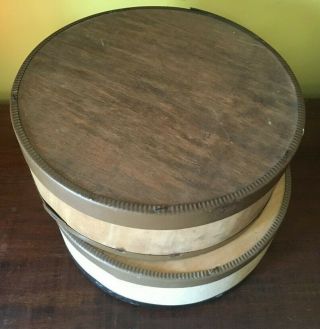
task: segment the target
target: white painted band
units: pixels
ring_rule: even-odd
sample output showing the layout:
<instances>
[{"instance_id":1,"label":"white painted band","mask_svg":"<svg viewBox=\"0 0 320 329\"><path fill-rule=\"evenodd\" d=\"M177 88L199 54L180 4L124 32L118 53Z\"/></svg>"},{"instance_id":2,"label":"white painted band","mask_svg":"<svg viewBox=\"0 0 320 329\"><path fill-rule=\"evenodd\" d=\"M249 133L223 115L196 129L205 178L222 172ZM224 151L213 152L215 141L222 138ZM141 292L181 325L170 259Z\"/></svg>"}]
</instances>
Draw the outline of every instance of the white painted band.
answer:
<instances>
[{"instance_id":1,"label":"white painted band","mask_svg":"<svg viewBox=\"0 0 320 329\"><path fill-rule=\"evenodd\" d=\"M266 252L267 248L260 253L259 255L246 265L237 271L219 280L209 283L197 286L177 288L166 288L141 285L135 283L124 281L114 276L98 266L78 251L68 240L66 236L61 232L66 245L69 251L80 267L103 286L121 296L139 302L151 304L171 306L176 305L185 305L200 302L222 294L236 285L246 277L257 265Z\"/></svg>"}]
</instances>

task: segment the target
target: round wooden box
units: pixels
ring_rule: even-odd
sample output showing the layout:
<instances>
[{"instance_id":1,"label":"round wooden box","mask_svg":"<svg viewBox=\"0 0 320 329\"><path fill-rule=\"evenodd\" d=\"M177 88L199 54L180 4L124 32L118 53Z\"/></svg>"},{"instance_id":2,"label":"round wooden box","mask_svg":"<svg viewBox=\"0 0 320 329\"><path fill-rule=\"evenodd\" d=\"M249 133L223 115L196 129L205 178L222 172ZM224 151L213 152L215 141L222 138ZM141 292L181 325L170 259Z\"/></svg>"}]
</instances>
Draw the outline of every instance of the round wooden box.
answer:
<instances>
[{"instance_id":1,"label":"round wooden box","mask_svg":"<svg viewBox=\"0 0 320 329\"><path fill-rule=\"evenodd\" d=\"M295 78L286 64L272 48L252 33L234 23L208 13L183 9L150 7L113 11L86 18L65 27L42 42L28 57L19 71L12 90L11 107L12 121L17 137L38 189L48 209L68 229L100 249L132 256L187 256L208 251L230 240L256 219L265 206L272 192L296 150L303 134L304 118L303 102Z\"/></svg>"},{"instance_id":2,"label":"round wooden box","mask_svg":"<svg viewBox=\"0 0 320 329\"><path fill-rule=\"evenodd\" d=\"M285 178L284 175L275 188L268 203L256 220L252 223L235 238L227 244L210 252L184 259L156 260L140 260L111 254L94 247L73 235L62 227L60 229L68 250L80 268L101 288L128 300L136 302L169 306L185 305L195 303L218 296L233 287L245 278L256 266L264 255L281 223L286 211L290 195L290 175L288 171Z\"/></svg>"}]
</instances>

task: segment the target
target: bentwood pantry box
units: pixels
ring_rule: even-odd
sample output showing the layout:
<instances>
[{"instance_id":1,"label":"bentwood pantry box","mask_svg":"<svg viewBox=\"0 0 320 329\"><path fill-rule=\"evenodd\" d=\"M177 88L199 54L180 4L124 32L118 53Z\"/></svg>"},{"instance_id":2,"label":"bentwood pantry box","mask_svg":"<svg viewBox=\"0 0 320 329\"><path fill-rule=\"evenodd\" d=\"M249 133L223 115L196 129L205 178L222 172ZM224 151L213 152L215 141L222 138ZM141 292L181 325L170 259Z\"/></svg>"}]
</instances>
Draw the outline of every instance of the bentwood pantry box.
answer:
<instances>
[{"instance_id":1,"label":"bentwood pantry box","mask_svg":"<svg viewBox=\"0 0 320 329\"><path fill-rule=\"evenodd\" d=\"M220 294L237 283L253 269L270 243L285 213L289 196L290 175L287 168L300 142L304 125L304 107L297 82L284 60L265 42L249 31L220 17L203 12L176 8L142 7L102 13L80 20L56 32L41 43L28 57L18 73L12 91L11 106L12 122L20 145L46 209L58 223L68 248L76 261L96 282L122 296L142 302L173 305L193 303ZM136 291L146 291L142 297Z\"/></svg>"}]
</instances>

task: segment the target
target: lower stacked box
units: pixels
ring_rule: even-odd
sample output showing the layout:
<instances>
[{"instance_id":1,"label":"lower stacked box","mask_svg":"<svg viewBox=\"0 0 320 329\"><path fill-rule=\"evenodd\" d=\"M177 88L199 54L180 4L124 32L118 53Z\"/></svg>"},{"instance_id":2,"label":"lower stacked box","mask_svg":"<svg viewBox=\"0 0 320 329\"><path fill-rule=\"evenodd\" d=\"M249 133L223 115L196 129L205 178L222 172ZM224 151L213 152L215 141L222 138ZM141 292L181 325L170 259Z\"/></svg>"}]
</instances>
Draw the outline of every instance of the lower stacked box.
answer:
<instances>
[{"instance_id":1,"label":"lower stacked box","mask_svg":"<svg viewBox=\"0 0 320 329\"><path fill-rule=\"evenodd\" d=\"M286 213L290 195L290 175L287 171L274 188L267 204L257 218L247 227L231 239L213 249L201 254L170 258L156 257L151 259L144 257L133 257L129 255L114 254L90 244L77 236L65 225L59 224L62 235L68 249L75 261L89 277L101 287L119 296L136 302L160 305L185 305L200 302L220 295L233 287L241 281L255 268L266 252Z\"/></svg>"}]
</instances>

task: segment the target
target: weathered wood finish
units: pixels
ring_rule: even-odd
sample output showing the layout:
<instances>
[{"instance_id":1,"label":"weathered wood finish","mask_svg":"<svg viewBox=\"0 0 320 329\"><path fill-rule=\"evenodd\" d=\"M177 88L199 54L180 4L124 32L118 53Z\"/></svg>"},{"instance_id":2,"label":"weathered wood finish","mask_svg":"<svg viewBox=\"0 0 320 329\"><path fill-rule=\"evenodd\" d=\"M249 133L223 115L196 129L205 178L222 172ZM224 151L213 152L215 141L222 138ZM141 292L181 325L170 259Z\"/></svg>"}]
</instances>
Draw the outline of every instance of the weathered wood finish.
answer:
<instances>
[{"instance_id":1,"label":"weathered wood finish","mask_svg":"<svg viewBox=\"0 0 320 329\"><path fill-rule=\"evenodd\" d=\"M169 208L176 205L203 202L242 190L258 180L258 185L246 192L255 202L264 192L263 187L283 171L290 160L302 132L300 107L301 101L298 96L294 80L278 57L262 42L246 31L217 17L184 10L170 10L157 8L120 11L104 14L85 20L62 31L43 44L28 60L28 64L20 74L13 91L12 107L17 107L23 130L37 155L58 179L62 177L67 187L75 187L78 192L98 201L117 200L142 205L159 205ZM227 203L218 211L240 211L243 207L240 194L236 194L232 205Z\"/></svg>"}]
</instances>

